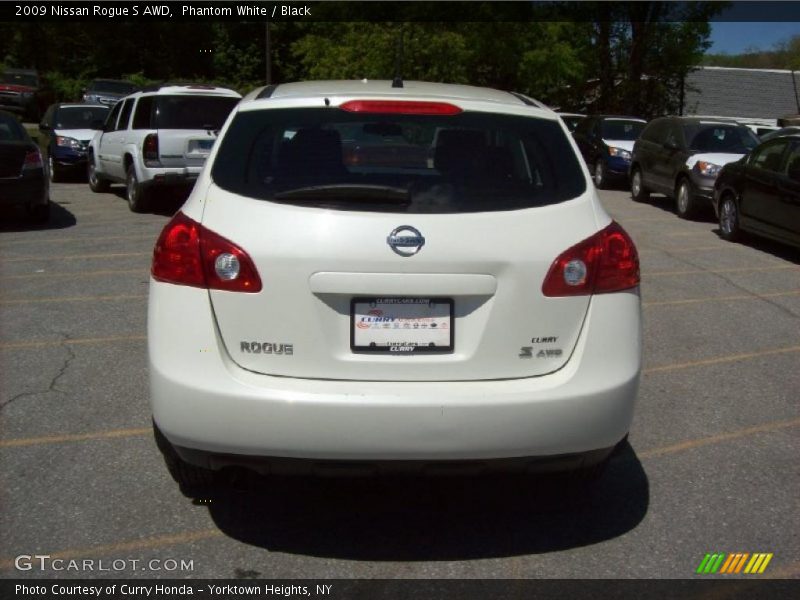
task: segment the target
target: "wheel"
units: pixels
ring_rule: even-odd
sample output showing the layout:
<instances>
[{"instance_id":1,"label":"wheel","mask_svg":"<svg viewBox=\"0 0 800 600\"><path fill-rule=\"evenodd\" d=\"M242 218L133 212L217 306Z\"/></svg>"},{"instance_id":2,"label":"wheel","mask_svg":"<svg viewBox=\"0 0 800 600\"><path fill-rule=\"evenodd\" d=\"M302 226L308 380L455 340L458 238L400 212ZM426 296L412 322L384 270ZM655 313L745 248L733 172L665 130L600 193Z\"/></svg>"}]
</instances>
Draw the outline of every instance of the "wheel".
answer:
<instances>
[{"instance_id":1,"label":"wheel","mask_svg":"<svg viewBox=\"0 0 800 600\"><path fill-rule=\"evenodd\" d=\"M51 182L56 183L63 181L63 174L59 168L56 165L51 155L50 157L49 155L48 160L49 177Z\"/></svg>"},{"instance_id":2,"label":"wheel","mask_svg":"<svg viewBox=\"0 0 800 600\"><path fill-rule=\"evenodd\" d=\"M606 168L604 162L600 159L598 159L595 164L594 175L595 184L598 189L605 189L607 186Z\"/></svg>"},{"instance_id":3,"label":"wheel","mask_svg":"<svg viewBox=\"0 0 800 600\"><path fill-rule=\"evenodd\" d=\"M719 223L721 235L725 240L734 241L740 237L741 231L739 225L738 205L732 193L726 193L721 200L719 208Z\"/></svg>"},{"instance_id":4,"label":"wheel","mask_svg":"<svg viewBox=\"0 0 800 600\"><path fill-rule=\"evenodd\" d=\"M48 222L50 218L51 207L48 199L48 204L31 206L28 207L28 214L31 221L37 224L43 224Z\"/></svg>"},{"instance_id":5,"label":"wheel","mask_svg":"<svg viewBox=\"0 0 800 600\"><path fill-rule=\"evenodd\" d=\"M636 167L633 171L631 177L631 192L633 200L639 202L644 202L649 200L650 192L644 187L641 170L640 168Z\"/></svg>"},{"instance_id":6,"label":"wheel","mask_svg":"<svg viewBox=\"0 0 800 600\"><path fill-rule=\"evenodd\" d=\"M131 164L128 168L127 172L126 187L126 195L130 210L137 213L145 212L147 210L148 198L147 190L140 185L136 176L135 167Z\"/></svg>"},{"instance_id":7,"label":"wheel","mask_svg":"<svg viewBox=\"0 0 800 600\"><path fill-rule=\"evenodd\" d=\"M183 492L188 493L206 490L213 487L215 478L212 470L195 466L183 461L154 422L153 427L155 442L163 457L167 468L171 476L180 487Z\"/></svg>"},{"instance_id":8,"label":"wheel","mask_svg":"<svg viewBox=\"0 0 800 600\"><path fill-rule=\"evenodd\" d=\"M96 193L103 193L108 191L110 187L110 183L106 180L101 178L101 176L96 172L96 168L94 156L90 154L88 159L87 170L87 177L90 189Z\"/></svg>"},{"instance_id":9,"label":"wheel","mask_svg":"<svg viewBox=\"0 0 800 600\"><path fill-rule=\"evenodd\" d=\"M695 215L697 208L697 203L694 197L692 186L688 179L684 177L678 181L675 191L675 195L676 211L679 217L686 219L690 219Z\"/></svg>"}]
</instances>

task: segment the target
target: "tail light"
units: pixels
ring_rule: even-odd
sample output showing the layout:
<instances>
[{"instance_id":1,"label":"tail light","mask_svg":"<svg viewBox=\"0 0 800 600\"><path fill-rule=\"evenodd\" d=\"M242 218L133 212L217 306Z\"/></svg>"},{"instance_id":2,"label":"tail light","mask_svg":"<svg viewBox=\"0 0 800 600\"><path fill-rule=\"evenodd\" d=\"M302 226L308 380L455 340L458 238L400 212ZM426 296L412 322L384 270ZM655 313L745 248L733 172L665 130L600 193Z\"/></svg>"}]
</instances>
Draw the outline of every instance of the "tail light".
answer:
<instances>
[{"instance_id":1,"label":"tail light","mask_svg":"<svg viewBox=\"0 0 800 600\"><path fill-rule=\"evenodd\" d=\"M262 289L261 281L254 264L246 252L228 240L186 216L182 212L178 212L163 229L155 246L151 273L155 280L181 285L210 289L255 293Z\"/></svg>"},{"instance_id":2,"label":"tail light","mask_svg":"<svg viewBox=\"0 0 800 600\"><path fill-rule=\"evenodd\" d=\"M159 143L157 134L148 134L145 138L143 144L143 157L146 166L159 166Z\"/></svg>"},{"instance_id":3,"label":"tail light","mask_svg":"<svg viewBox=\"0 0 800 600\"><path fill-rule=\"evenodd\" d=\"M25 156L22 169L23 171L31 169L39 169L43 168L43 163L42 156L39 150L35 149L27 152Z\"/></svg>"},{"instance_id":4,"label":"tail light","mask_svg":"<svg viewBox=\"0 0 800 600\"><path fill-rule=\"evenodd\" d=\"M453 115L461 113L462 109L452 104L441 102L415 101L377 100L354 100L343 103L339 108L348 112L365 113L382 113L401 114L424 115Z\"/></svg>"},{"instance_id":5,"label":"tail light","mask_svg":"<svg viewBox=\"0 0 800 600\"><path fill-rule=\"evenodd\" d=\"M584 295L614 292L632 288L638 285L640 280L638 255L633 241L619 224L612 222L609 226L565 251L551 265L542 287L543 294L550 297Z\"/></svg>"}]
</instances>

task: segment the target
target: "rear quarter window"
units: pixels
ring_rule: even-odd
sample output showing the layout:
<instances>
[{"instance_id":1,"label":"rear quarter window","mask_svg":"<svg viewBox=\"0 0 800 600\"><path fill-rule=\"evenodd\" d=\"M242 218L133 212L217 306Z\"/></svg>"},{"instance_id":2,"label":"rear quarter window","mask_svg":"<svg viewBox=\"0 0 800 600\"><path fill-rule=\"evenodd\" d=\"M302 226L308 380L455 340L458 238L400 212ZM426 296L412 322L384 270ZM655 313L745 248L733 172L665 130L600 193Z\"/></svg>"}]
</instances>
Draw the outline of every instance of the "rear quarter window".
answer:
<instances>
[{"instance_id":1,"label":"rear quarter window","mask_svg":"<svg viewBox=\"0 0 800 600\"><path fill-rule=\"evenodd\" d=\"M220 144L210 175L221 188L253 199L349 210L421 213L448 213L522 209L558 203L578 196L586 191L586 182L576 156L557 120L474 112L445 116L352 113L334 108L304 108L238 112Z\"/></svg>"}]
</instances>

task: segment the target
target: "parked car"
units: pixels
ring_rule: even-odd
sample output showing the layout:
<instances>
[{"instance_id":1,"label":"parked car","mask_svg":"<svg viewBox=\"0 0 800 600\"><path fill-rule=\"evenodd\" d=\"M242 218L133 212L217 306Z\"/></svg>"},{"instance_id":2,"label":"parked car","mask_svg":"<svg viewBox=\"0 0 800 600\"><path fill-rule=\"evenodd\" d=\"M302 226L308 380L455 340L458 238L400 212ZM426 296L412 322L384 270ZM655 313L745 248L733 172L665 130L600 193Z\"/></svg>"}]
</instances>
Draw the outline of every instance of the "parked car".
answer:
<instances>
[{"instance_id":1,"label":"parked car","mask_svg":"<svg viewBox=\"0 0 800 600\"><path fill-rule=\"evenodd\" d=\"M641 367L639 273L637 251L629 235L606 213L558 115L527 97L489 89L409 81L399 88L386 81L284 83L254 91L241 101L226 125L186 203L164 228L155 246L149 295L148 340L152 405L156 439L174 478L184 487L212 482L214 470L238 465L265 472L392 469L561 469L583 478L594 474L629 430ZM415 153L399 153L393 163L383 154L379 166L344 163L342 139L348 130L375 131L377 126L393 133L385 143L396 146L398 137L425 150L436 139L432 164L418 162Z\"/></svg>"},{"instance_id":2,"label":"parked car","mask_svg":"<svg viewBox=\"0 0 800 600\"><path fill-rule=\"evenodd\" d=\"M759 143L757 136L746 125L687 117L663 117L650 121L634 145L630 172L631 190L634 201L645 201L651 192L662 193L675 200L677 214L683 218L691 218L703 208L711 205L714 181L721 168L726 164L739 159Z\"/></svg>"},{"instance_id":3,"label":"parked car","mask_svg":"<svg viewBox=\"0 0 800 600\"><path fill-rule=\"evenodd\" d=\"M111 108L122 98L139 90L139 86L129 81L108 79L93 79L83 92L82 99L83 102L93 104L101 104Z\"/></svg>"},{"instance_id":4,"label":"parked car","mask_svg":"<svg viewBox=\"0 0 800 600\"><path fill-rule=\"evenodd\" d=\"M30 217L37 222L47 222L50 212L49 188L41 153L38 146L30 137L15 115L0 110L0 205L24 205Z\"/></svg>"},{"instance_id":5,"label":"parked car","mask_svg":"<svg viewBox=\"0 0 800 600\"><path fill-rule=\"evenodd\" d=\"M580 123L585 119L586 119L586 115L577 113L557 112L559 116L566 125L569 131L573 132Z\"/></svg>"},{"instance_id":6,"label":"parked car","mask_svg":"<svg viewBox=\"0 0 800 600\"><path fill-rule=\"evenodd\" d=\"M627 179L630 163L631 153L634 142L647 124L645 120L633 117L604 115L595 115L587 118L580 122L572 134L586 163L593 172L596 187L603 189L613 182Z\"/></svg>"},{"instance_id":7,"label":"parked car","mask_svg":"<svg viewBox=\"0 0 800 600\"><path fill-rule=\"evenodd\" d=\"M53 92L44 85L36 70L7 68L0 75L0 108L19 115L34 122L38 122L40 116L44 109L54 98Z\"/></svg>"},{"instance_id":8,"label":"parked car","mask_svg":"<svg viewBox=\"0 0 800 600\"><path fill-rule=\"evenodd\" d=\"M41 146L47 149L48 170L51 181L56 182L62 180L67 173L74 172L86 173L87 155L88 145L94 135L96 123L105 121L110 111L109 107L101 105L60 103L52 105L47 110L39 126L42 137L40 141Z\"/></svg>"},{"instance_id":9,"label":"parked car","mask_svg":"<svg viewBox=\"0 0 800 600\"><path fill-rule=\"evenodd\" d=\"M800 133L800 126L787 126L771 132L760 136L761 141L764 142L774 139L778 137Z\"/></svg>"},{"instance_id":10,"label":"parked car","mask_svg":"<svg viewBox=\"0 0 800 600\"><path fill-rule=\"evenodd\" d=\"M737 239L743 231L748 232L800 247L800 134L790 134L763 142L747 156L723 167L714 185L714 208L720 224L720 232L723 238L733 241Z\"/></svg>"},{"instance_id":11,"label":"parked car","mask_svg":"<svg viewBox=\"0 0 800 600\"><path fill-rule=\"evenodd\" d=\"M106 192L112 182L125 183L127 200L132 211L141 212L148 209L151 193L155 187L177 186L192 187L214 144L219 130L241 96L233 90L205 85L159 85L133 94L120 101L111 111L102 129L93 138L89 145L88 174L90 188L96 192Z\"/></svg>"}]
</instances>

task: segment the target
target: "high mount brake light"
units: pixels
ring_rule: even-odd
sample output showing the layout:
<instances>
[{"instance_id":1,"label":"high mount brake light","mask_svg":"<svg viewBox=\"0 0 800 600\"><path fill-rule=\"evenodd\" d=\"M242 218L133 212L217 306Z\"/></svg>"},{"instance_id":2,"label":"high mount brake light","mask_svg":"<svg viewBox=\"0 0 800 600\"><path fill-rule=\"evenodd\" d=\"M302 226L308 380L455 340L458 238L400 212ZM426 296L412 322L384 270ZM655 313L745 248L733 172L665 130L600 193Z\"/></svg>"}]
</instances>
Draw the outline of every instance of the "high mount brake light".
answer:
<instances>
[{"instance_id":1,"label":"high mount brake light","mask_svg":"<svg viewBox=\"0 0 800 600\"><path fill-rule=\"evenodd\" d=\"M155 245L151 273L155 280L181 285L210 289L252 293L259 292L262 288L261 280L252 260L246 252L228 240L191 219L179 211L163 229ZM231 267L234 263L237 268L236 273Z\"/></svg>"},{"instance_id":2,"label":"high mount brake light","mask_svg":"<svg viewBox=\"0 0 800 600\"><path fill-rule=\"evenodd\" d=\"M354 100L343 103L339 108L348 112L365 113L398 114L423 115L453 115L461 113L462 109L452 104L441 102L378 100Z\"/></svg>"},{"instance_id":3,"label":"high mount brake light","mask_svg":"<svg viewBox=\"0 0 800 600\"><path fill-rule=\"evenodd\" d=\"M613 222L602 230L565 251L553 262L545 278L542 288L543 295L552 297L585 295L616 292L636 287L640 282L638 253L632 240L619 224Z\"/></svg>"}]
</instances>

